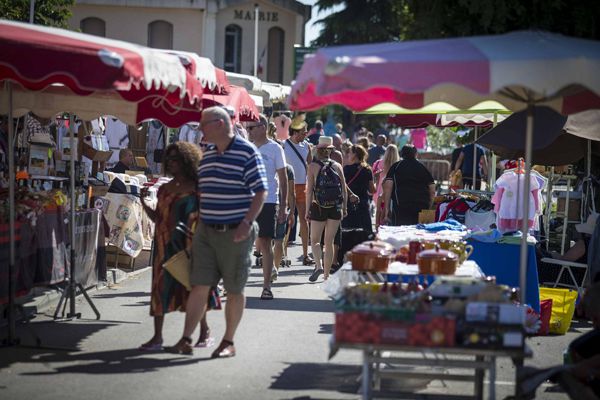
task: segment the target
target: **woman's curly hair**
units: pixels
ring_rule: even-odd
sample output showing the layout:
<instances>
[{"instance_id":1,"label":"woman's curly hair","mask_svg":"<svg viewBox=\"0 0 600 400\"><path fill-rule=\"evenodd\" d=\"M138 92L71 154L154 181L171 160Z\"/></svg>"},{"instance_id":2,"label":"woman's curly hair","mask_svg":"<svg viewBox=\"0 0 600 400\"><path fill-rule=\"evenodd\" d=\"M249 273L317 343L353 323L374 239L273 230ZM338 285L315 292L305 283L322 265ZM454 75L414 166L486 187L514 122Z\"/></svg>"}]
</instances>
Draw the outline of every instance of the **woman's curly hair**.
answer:
<instances>
[{"instance_id":1,"label":"woman's curly hair","mask_svg":"<svg viewBox=\"0 0 600 400\"><path fill-rule=\"evenodd\" d=\"M168 146L165 153L167 156L173 151L177 152L178 161L180 162L181 170L182 174L187 178L195 182L197 179L197 169L203 154L197 145L187 142L176 142ZM168 163L165 163L165 172L169 174L168 167Z\"/></svg>"}]
</instances>

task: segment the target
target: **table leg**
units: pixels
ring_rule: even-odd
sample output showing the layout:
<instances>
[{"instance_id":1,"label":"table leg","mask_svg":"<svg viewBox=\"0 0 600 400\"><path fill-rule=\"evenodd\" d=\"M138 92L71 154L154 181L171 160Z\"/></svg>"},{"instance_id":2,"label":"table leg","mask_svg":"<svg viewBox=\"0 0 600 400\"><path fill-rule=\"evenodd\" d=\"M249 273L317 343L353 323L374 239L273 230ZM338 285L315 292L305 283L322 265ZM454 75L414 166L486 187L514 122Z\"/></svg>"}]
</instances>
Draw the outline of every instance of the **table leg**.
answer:
<instances>
[{"instance_id":1,"label":"table leg","mask_svg":"<svg viewBox=\"0 0 600 400\"><path fill-rule=\"evenodd\" d=\"M490 355L489 360L491 363L489 370L489 399L491 400L495 400L496 392L495 379L496 381L496 358L495 356L491 356Z\"/></svg>"},{"instance_id":2,"label":"table leg","mask_svg":"<svg viewBox=\"0 0 600 400\"><path fill-rule=\"evenodd\" d=\"M519 373L522 368L524 364L524 358L517 357L513 357L515 358L512 358L513 364L515 367L515 397L520 399L523 393L522 392L521 383L519 377Z\"/></svg>"},{"instance_id":3,"label":"table leg","mask_svg":"<svg viewBox=\"0 0 600 400\"><path fill-rule=\"evenodd\" d=\"M372 371L372 367L371 358L372 351L365 349L363 352L363 359L362 382L362 400L371 400Z\"/></svg>"},{"instance_id":4,"label":"table leg","mask_svg":"<svg viewBox=\"0 0 600 400\"><path fill-rule=\"evenodd\" d=\"M475 398L479 400L483 400L484 382L485 370L481 368L476 368L475 371L474 394ZM476 355L476 362L484 362L484 356Z\"/></svg>"}]
</instances>

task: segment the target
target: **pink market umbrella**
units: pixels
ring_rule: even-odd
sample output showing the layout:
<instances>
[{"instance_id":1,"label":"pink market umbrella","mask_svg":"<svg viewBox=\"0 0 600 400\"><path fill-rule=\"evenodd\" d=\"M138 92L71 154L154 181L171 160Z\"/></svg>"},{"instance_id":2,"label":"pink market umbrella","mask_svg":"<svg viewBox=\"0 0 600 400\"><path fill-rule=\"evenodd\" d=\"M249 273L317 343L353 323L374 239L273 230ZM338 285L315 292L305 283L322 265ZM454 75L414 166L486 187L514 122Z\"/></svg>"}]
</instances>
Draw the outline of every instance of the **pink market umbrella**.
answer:
<instances>
[{"instance_id":1,"label":"pink market umbrella","mask_svg":"<svg viewBox=\"0 0 600 400\"><path fill-rule=\"evenodd\" d=\"M544 32L519 31L500 35L384 43L334 47L321 49L311 56L307 56L292 88L289 108L297 110L313 110L328 104L341 104L358 112L382 102L381 98L405 108L414 109L439 101L450 103L461 109L466 109L484 100L496 100L512 111L527 109L527 126L525 138L526 171L524 197L529 191L534 105L544 105L566 115L600 107L600 42ZM527 257L526 235L522 235L520 260L520 275L521 297L526 298L525 290ZM523 215L528 215L529 202L524 200ZM522 232L528 232L527 219L523 218Z\"/></svg>"},{"instance_id":2,"label":"pink market umbrella","mask_svg":"<svg viewBox=\"0 0 600 400\"><path fill-rule=\"evenodd\" d=\"M53 108L77 114L85 110L87 101L96 101L96 114L107 114L106 109L126 113L119 108L129 107L130 123L158 115L164 121L168 121L182 111L186 113L199 112L202 95L202 84L185 68L178 57L153 49L124 42L58 29L0 20L0 81L4 81L4 87L0 94L0 104L9 117L8 131L9 157L9 235L10 241L9 276L9 319L8 342L13 343L15 333L13 272L15 265L15 191L13 116L14 106L36 113ZM71 278L66 290L71 308L68 316L76 318L75 307L75 293L78 287L84 295L86 291ZM34 90L40 99L19 99ZM74 277L75 253L71 248L71 277ZM71 204L74 204L74 180L70 179ZM75 227L75 212L71 207L70 226ZM74 161L71 157L70 176L74 177ZM74 243L75 229L71 229L71 243ZM74 146L74 137L71 129L71 145ZM99 314L90 301L98 319ZM49 102L39 101L45 97Z\"/></svg>"}]
</instances>

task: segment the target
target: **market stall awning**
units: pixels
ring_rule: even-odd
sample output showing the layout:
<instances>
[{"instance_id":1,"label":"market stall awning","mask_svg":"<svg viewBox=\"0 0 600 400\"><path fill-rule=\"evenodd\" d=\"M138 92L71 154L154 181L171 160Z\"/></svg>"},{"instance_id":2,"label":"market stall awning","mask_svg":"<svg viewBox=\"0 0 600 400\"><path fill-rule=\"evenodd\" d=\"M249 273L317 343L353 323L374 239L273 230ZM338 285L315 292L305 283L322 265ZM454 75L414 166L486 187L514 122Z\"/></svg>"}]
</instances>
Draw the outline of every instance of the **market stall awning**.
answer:
<instances>
[{"instance_id":1,"label":"market stall awning","mask_svg":"<svg viewBox=\"0 0 600 400\"><path fill-rule=\"evenodd\" d=\"M235 118L236 121L258 121L259 111L255 102L245 88L233 85L226 87L227 95L213 95L209 94L205 95L202 102L203 107L207 107L217 105L230 106L236 111Z\"/></svg>"},{"instance_id":2,"label":"market stall awning","mask_svg":"<svg viewBox=\"0 0 600 400\"><path fill-rule=\"evenodd\" d=\"M177 55L180 59L182 63L201 84L205 92L217 94L225 94L227 86L230 84L227 78L225 71L214 66L213 62L208 58L202 57L195 53L182 51L170 50L165 50L167 53Z\"/></svg>"},{"instance_id":3,"label":"market stall awning","mask_svg":"<svg viewBox=\"0 0 600 400\"><path fill-rule=\"evenodd\" d=\"M11 80L30 90L40 90L57 83L64 85L77 94L88 94L97 90L114 90L128 94L128 100L142 98L150 93L173 94L175 98L186 99L189 104L197 103L202 97L202 88L198 80L193 78L177 57L161 51L121 41L104 38L61 29L9 21L0 19L0 80Z\"/></svg>"},{"instance_id":4,"label":"market stall awning","mask_svg":"<svg viewBox=\"0 0 600 400\"><path fill-rule=\"evenodd\" d=\"M408 109L417 109L439 101L447 102L460 109L466 109L484 100L496 100L513 112L524 109L528 103L546 105L563 114L574 113L592 108L600 108L600 75L594 72L600 70L600 42L537 31L518 31L501 35L380 43L322 48L313 55L307 56L292 88L290 107L296 110L314 110L329 104L339 104L359 112L386 101Z\"/></svg>"},{"instance_id":5,"label":"market stall awning","mask_svg":"<svg viewBox=\"0 0 600 400\"><path fill-rule=\"evenodd\" d=\"M559 114L547 107L535 107L534 116L536 123L533 130L532 155L532 163L550 166L563 165L573 163L585 157L587 150L587 137L596 135L600 128L599 120L600 112L596 110L575 114L568 117ZM477 140L478 143L492 150L500 157L506 159L516 159L524 156L522 139L525 133L527 114L524 110L510 116L501 124L491 129ZM569 129L569 125L577 127L579 136L572 134ZM588 118L581 119L582 114ZM596 140L600 140L600 137L596 136ZM596 144L594 148L600 147Z\"/></svg>"},{"instance_id":6,"label":"market stall awning","mask_svg":"<svg viewBox=\"0 0 600 400\"><path fill-rule=\"evenodd\" d=\"M275 83L263 82L262 81L261 90L268 93L270 102L273 103L285 103L287 100L291 92L291 87L284 85Z\"/></svg>"},{"instance_id":7,"label":"market stall awning","mask_svg":"<svg viewBox=\"0 0 600 400\"><path fill-rule=\"evenodd\" d=\"M169 127L179 127L189 122L199 122L201 110L194 106L187 108L176 106L158 96L150 96L139 101L127 101L117 93L106 91L96 91L88 95L75 95L63 85L54 85L39 91L27 90L17 84L13 84L12 91L12 107L14 117L20 117L31 111L40 117L51 118L60 113L69 111L73 112L80 118L87 121L106 115L114 116L129 125L135 125L144 121L152 119L158 120ZM9 107L8 92L3 85L0 89L0 113L7 114Z\"/></svg>"}]
</instances>

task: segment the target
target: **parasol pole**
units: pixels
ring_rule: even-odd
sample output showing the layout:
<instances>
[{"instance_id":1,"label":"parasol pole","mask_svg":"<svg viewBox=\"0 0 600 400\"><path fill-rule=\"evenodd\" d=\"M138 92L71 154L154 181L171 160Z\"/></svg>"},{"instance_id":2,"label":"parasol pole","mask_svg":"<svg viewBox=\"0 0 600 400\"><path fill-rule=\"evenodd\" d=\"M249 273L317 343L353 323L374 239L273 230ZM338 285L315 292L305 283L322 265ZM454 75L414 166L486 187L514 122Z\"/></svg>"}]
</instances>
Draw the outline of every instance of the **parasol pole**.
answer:
<instances>
[{"instance_id":1,"label":"parasol pole","mask_svg":"<svg viewBox=\"0 0 600 400\"><path fill-rule=\"evenodd\" d=\"M75 143L74 134L75 124L74 115L71 113L69 117L69 122L70 158L69 166L70 172L70 198L71 202L70 213L70 261L69 284L74 289L69 291L69 312L68 316L72 318L76 316L75 299L76 292L74 288L75 278L75 216L76 201L75 188L75 167L74 152L76 147Z\"/></svg>"},{"instance_id":2,"label":"parasol pole","mask_svg":"<svg viewBox=\"0 0 600 400\"><path fill-rule=\"evenodd\" d=\"M524 304L526 300L526 288L528 257L528 247L527 238L529 229L528 218L530 207L529 198L532 154L533 116L534 108L532 103L528 101L527 110L525 152L525 166L524 189L522 194L523 202L522 227L521 228L522 234L520 246L520 266L519 273L520 295L521 303Z\"/></svg>"},{"instance_id":3,"label":"parasol pole","mask_svg":"<svg viewBox=\"0 0 600 400\"><path fill-rule=\"evenodd\" d=\"M16 216L15 207L15 184L16 180L15 175L14 140L13 102L13 94L11 82L7 81L6 86L8 93L8 151L9 177L9 251L8 286L9 291L8 318L8 331L7 344L10 345L16 343L15 302L16 257L15 234L15 220Z\"/></svg>"},{"instance_id":4,"label":"parasol pole","mask_svg":"<svg viewBox=\"0 0 600 400\"><path fill-rule=\"evenodd\" d=\"M490 177L488 192L489 191L494 187L494 184L496 180L496 174L497 156L493 150L491 153L491 165L489 177ZM493 127L494 129L497 125L497 119L498 113L494 110L493 117Z\"/></svg>"},{"instance_id":5,"label":"parasol pole","mask_svg":"<svg viewBox=\"0 0 600 400\"><path fill-rule=\"evenodd\" d=\"M472 175L472 190L479 190L475 188L477 187L476 183L476 170L478 162L477 157L477 146L478 130L478 126L475 126L474 129L473 153Z\"/></svg>"}]
</instances>

